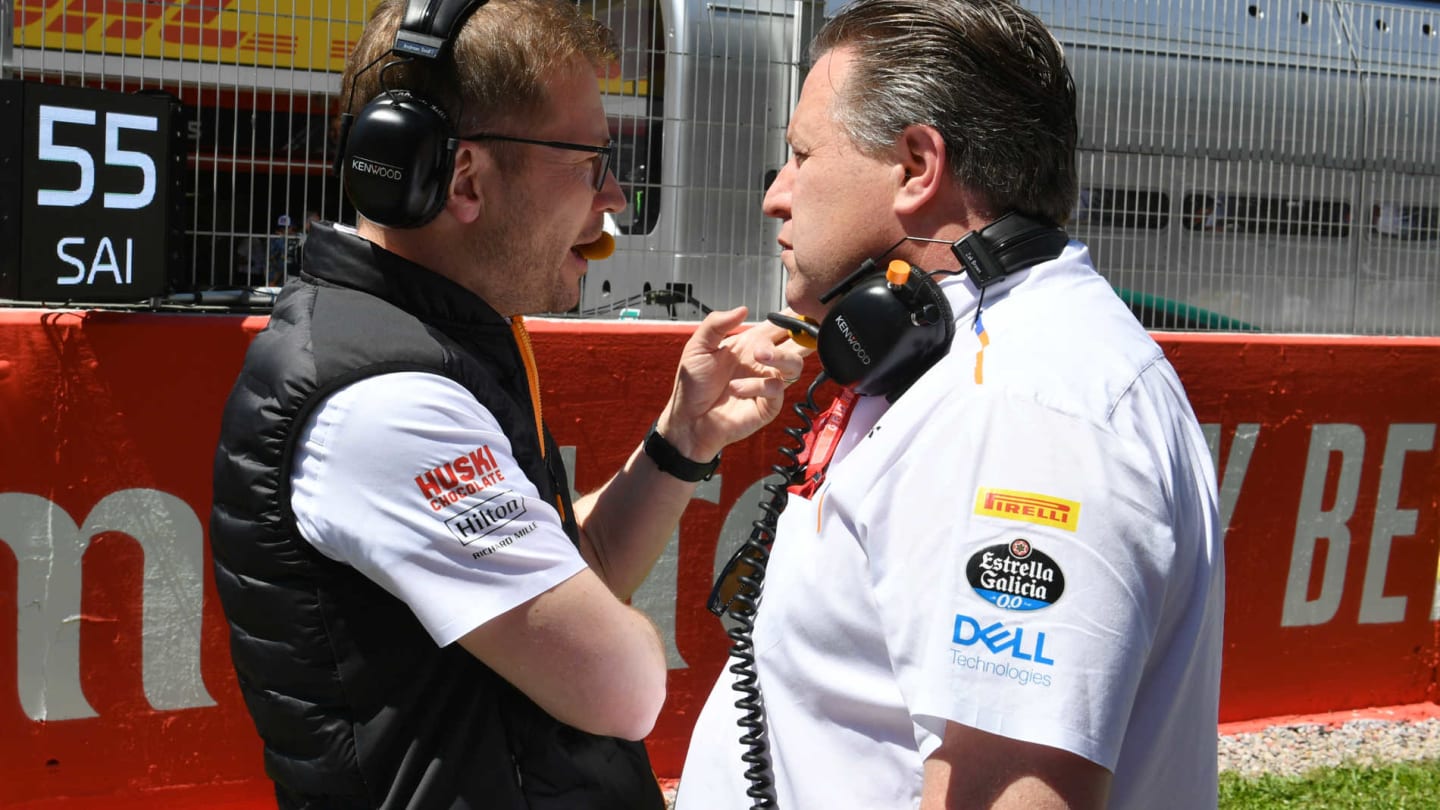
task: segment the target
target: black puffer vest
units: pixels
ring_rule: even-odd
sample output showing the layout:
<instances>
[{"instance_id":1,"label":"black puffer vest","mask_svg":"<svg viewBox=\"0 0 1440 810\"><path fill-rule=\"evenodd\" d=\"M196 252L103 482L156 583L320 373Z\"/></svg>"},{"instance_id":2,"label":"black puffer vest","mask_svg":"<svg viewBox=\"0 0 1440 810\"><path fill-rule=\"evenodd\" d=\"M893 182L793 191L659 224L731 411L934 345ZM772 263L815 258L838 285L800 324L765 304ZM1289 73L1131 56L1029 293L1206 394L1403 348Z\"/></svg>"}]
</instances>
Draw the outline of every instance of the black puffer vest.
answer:
<instances>
[{"instance_id":1,"label":"black puffer vest","mask_svg":"<svg viewBox=\"0 0 1440 810\"><path fill-rule=\"evenodd\" d=\"M231 653L245 700L265 745L265 762L282 808L518 808L563 810L660 808L664 805L642 744L583 733L554 719L457 644L437 648L407 606L352 568L323 557L298 534L289 505L289 478L299 428L327 395L360 378L406 369L442 374L464 386L498 419L513 444L515 459L545 499L561 498L572 542L578 539L559 451L548 434L539 438L522 358L508 323L471 292L345 231L317 224L306 243L304 273L280 295L267 328L257 335L227 404L214 469L214 502L210 531L217 588L231 629Z\"/></svg>"}]
</instances>

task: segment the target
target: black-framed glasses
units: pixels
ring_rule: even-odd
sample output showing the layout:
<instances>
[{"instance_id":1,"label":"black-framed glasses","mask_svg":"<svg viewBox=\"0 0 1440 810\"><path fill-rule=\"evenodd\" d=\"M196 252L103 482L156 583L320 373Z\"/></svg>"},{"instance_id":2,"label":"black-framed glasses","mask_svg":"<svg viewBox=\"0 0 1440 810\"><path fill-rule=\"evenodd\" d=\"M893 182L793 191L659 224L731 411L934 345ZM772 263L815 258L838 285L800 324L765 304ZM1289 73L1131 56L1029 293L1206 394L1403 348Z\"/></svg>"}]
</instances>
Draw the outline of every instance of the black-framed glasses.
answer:
<instances>
[{"instance_id":1,"label":"black-framed glasses","mask_svg":"<svg viewBox=\"0 0 1440 810\"><path fill-rule=\"evenodd\" d=\"M603 146L596 146L566 142L534 139L489 133L475 133L475 134L460 136L460 140L480 141L487 140L510 142L544 146L573 151L585 152L598 155L597 168L592 182L594 190L599 193L603 188L606 177L616 160L617 144L612 138Z\"/></svg>"}]
</instances>

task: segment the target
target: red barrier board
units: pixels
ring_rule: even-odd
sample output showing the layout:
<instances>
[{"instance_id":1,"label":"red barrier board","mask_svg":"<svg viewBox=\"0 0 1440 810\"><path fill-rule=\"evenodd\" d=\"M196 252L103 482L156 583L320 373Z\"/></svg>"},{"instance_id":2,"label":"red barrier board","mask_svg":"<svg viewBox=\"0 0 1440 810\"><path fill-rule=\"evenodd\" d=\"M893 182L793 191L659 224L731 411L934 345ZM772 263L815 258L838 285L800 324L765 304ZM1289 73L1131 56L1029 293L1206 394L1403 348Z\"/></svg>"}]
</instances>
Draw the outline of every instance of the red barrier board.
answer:
<instances>
[{"instance_id":1,"label":"red barrier board","mask_svg":"<svg viewBox=\"0 0 1440 810\"><path fill-rule=\"evenodd\" d=\"M262 318L241 316L0 310L0 747L0 806L255 807L270 804L257 738L236 687L204 536L210 505L210 469L222 404ZM1440 399L1440 340L1165 335L1160 338L1183 380L1217 457L1227 538L1227 618L1222 721L1436 700L1436 583L1440 470L1433 403ZM729 640L704 605L715 569L748 532L764 494L759 487L784 442L788 416L727 452L720 474L700 487L675 540L634 600L661 628L670 662L669 700L648 743L660 776L678 775L696 714L723 664ZM600 485L636 446L664 402L689 324L532 322L547 420L561 445L573 449L574 486L582 492Z\"/></svg>"},{"instance_id":2,"label":"red barrier board","mask_svg":"<svg viewBox=\"0 0 1440 810\"><path fill-rule=\"evenodd\" d=\"M1440 501L1440 466L1435 433L1440 341L1432 339L1282 338L1171 336L1161 340L1182 378L1201 424L1218 429L1222 519L1226 526L1227 611L1222 682L1221 721L1436 700L1437 505Z\"/></svg>"}]
</instances>

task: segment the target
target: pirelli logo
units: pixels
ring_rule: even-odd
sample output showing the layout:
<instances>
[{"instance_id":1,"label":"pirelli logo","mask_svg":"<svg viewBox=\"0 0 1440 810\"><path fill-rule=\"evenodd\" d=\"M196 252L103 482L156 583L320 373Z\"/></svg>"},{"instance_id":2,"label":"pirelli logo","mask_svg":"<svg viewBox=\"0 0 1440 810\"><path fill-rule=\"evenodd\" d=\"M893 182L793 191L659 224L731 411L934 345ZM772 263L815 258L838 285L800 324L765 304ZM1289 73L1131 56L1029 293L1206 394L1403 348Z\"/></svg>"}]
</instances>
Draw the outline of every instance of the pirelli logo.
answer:
<instances>
[{"instance_id":1,"label":"pirelli logo","mask_svg":"<svg viewBox=\"0 0 1440 810\"><path fill-rule=\"evenodd\" d=\"M1044 526L1050 526L1072 532L1076 530L1081 503L1035 493L981 487L978 492L975 507L976 514L1026 522Z\"/></svg>"}]
</instances>

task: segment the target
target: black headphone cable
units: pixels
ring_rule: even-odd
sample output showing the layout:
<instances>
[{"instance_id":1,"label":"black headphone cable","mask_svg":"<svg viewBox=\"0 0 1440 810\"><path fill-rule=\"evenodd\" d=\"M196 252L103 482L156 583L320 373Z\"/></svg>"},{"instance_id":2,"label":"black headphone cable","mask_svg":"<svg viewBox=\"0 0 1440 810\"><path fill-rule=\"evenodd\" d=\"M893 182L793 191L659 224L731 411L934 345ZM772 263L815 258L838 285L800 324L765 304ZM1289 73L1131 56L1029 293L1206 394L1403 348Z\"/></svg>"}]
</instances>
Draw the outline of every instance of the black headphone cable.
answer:
<instances>
[{"instance_id":1,"label":"black headphone cable","mask_svg":"<svg viewBox=\"0 0 1440 810\"><path fill-rule=\"evenodd\" d=\"M754 623L761 599L768 557L775 538L776 524L788 500L788 486L802 482L806 465L799 459L819 409L814 400L816 391L829 377L822 371L808 387L804 399L792 407L801 424L783 429L794 443L778 449L787 461L771 468L780 480L767 482L763 488L772 496L761 504L761 516L753 522L750 536L728 562L714 586L708 606L712 613L730 619L732 626L726 631L732 642L730 672L736 676L731 688L740 695L733 705L742 712L737 722L743 732L739 741L746 749L740 757L746 768L744 774L750 785L745 792L752 801L751 810L770 810L777 807L762 696L758 679L753 639Z\"/></svg>"}]
</instances>

